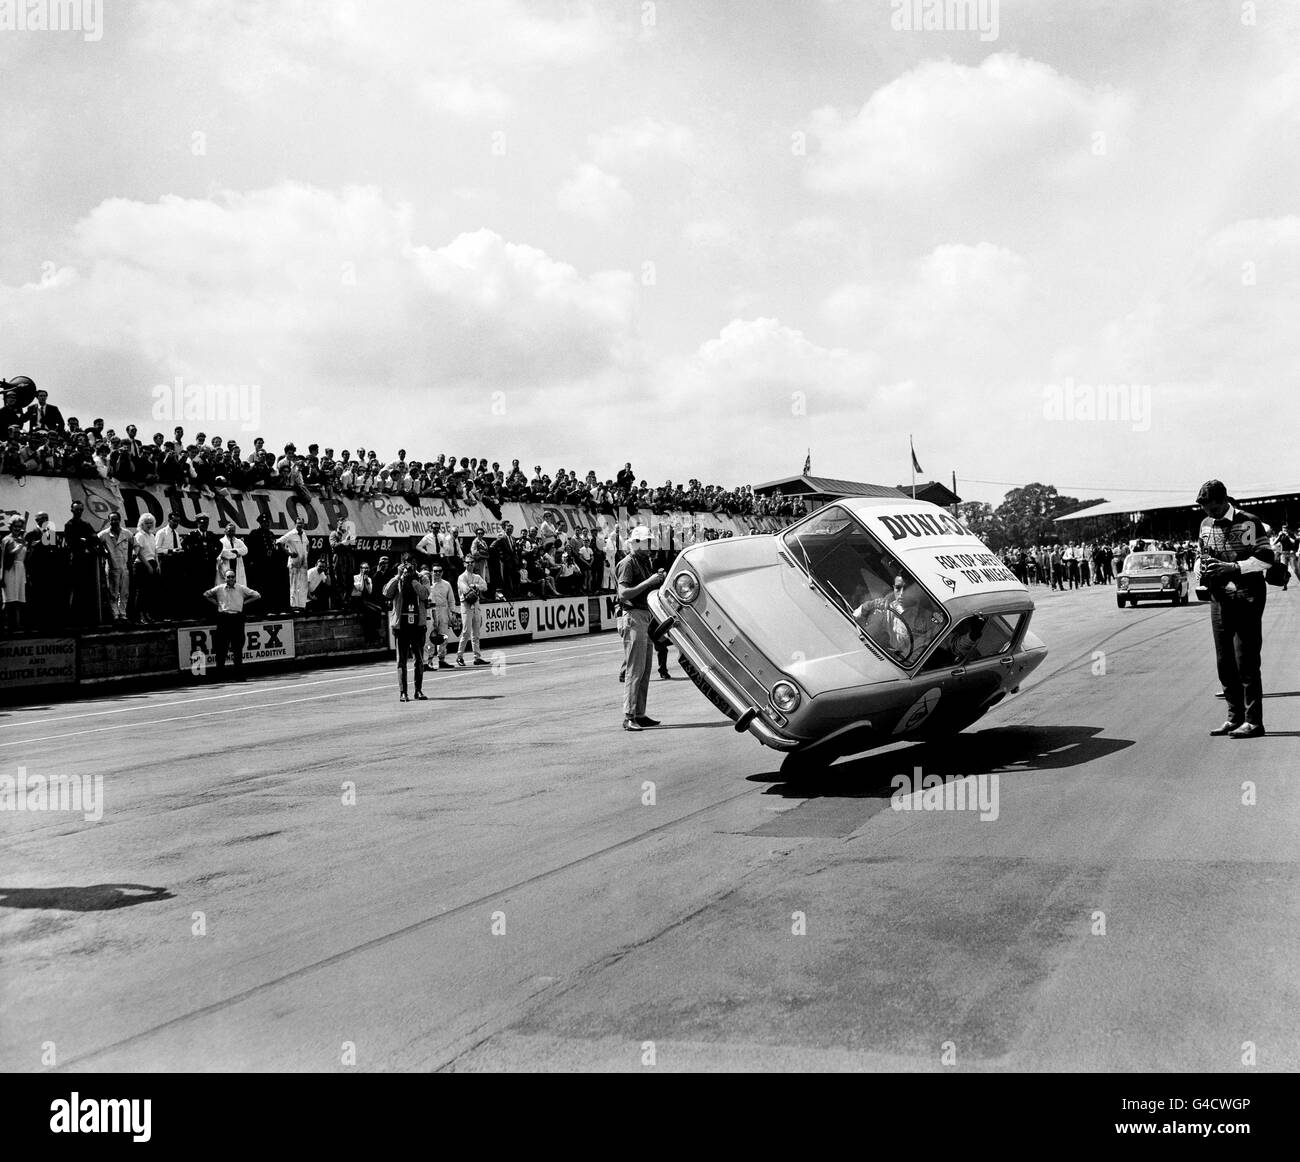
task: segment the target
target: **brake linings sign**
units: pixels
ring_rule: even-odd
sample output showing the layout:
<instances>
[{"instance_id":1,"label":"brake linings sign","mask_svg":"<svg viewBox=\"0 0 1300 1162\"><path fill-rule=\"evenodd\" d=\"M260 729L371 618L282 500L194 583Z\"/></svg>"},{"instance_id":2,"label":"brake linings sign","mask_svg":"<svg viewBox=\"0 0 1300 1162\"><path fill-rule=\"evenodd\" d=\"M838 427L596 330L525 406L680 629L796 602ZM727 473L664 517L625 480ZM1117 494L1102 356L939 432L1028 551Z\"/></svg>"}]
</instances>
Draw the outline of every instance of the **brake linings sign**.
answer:
<instances>
[{"instance_id":1,"label":"brake linings sign","mask_svg":"<svg viewBox=\"0 0 1300 1162\"><path fill-rule=\"evenodd\" d=\"M878 508L857 513L889 550L905 558L908 566L936 593L957 596L1011 588L1022 589L1021 583L999 558L949 514L934 506L918 507L894 510Z\"/></svg>"}]
</instances>

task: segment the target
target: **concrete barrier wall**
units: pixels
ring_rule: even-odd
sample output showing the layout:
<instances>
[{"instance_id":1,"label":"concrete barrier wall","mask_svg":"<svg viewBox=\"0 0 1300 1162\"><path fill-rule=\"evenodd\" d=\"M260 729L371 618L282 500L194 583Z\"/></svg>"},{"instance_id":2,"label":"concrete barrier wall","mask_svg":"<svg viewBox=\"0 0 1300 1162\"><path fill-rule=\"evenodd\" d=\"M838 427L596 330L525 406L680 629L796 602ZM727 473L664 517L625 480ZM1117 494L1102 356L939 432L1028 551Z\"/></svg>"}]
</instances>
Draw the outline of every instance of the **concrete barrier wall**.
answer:
<instances>
[{"instance_id":1,"label":"concrete barrier wall","mask_svg":"<svg viewBox=\"0 0 1300 1162\"><path fill-rule=\"evenodd\" d=\"M75 674L75 681L34 683L29 679L4 682L0 673L0 703L10 704L72 697L82 690L101 692L132 687L157 688L200 684L210 679L206 673L196 674L182 664L182 644L198 626L174 625L156 628L75 634L57 639L17 638L11 644L33 646L32 653L42 650L42 643L75 644L75 662L59 670ZM613 597L604 595L598 597L484 606L485 614L490 613L497 631L485 637L485 647L513 645L539 640L614 630ZM246 663L250 674L308 669L353 661L385 660L393 656L390 648L367 646L363 619L355 613L333 613L292 620L293 656L272 661ZM15 667L36 664L17 657L13 674L28 673ZM257 618L249 617L248 629L257 628Z\"/></svg>"}]
</instances>

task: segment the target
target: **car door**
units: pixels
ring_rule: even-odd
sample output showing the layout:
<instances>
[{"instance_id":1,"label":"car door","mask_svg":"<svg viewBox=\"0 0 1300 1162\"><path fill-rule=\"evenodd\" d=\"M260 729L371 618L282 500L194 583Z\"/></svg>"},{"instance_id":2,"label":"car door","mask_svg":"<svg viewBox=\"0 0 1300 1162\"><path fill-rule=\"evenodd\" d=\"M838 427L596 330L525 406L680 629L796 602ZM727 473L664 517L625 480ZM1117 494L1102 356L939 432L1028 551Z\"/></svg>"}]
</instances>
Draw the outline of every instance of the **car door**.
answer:
<instances>
[{"instance_id":1,"label":"car door","mask_svg":"<svg viewBox=\"0 0 1300 1162\"><path fill-rule=\"evenodd\" d=\"M902 714L893 732L900 735L951 733L974 721L1004 686L1015 669L1015 651L1019 644L1027 613L1019 612L968 615L953 625L912 681L917 696L910 708Z\"/></svg>"}]
</instances>

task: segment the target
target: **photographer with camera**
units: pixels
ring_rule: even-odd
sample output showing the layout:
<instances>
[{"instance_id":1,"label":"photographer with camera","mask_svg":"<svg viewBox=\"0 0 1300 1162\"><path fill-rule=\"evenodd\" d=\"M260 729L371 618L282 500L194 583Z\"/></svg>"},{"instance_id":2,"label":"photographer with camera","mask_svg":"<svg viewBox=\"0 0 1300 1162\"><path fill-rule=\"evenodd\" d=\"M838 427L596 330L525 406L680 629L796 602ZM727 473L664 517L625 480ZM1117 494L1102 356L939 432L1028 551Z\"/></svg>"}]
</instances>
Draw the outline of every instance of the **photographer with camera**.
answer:
<instances>
[{"instance_id":1,"label":"photographer with camera","mask_svg":"<svg viewBox=\"0 0 1300 1162\"><path fill-rule=\"evenodd\" d=\"M651 530L642 524L634 529L629 538L631 551L617 566L617 593L619 604L626 619L624 635L624 665L625 679L623 730L639 731L646 727L659 725L658 721L645 716L653 650L650 634L651 617L647 599L649 592L663 584L667 573L662 568L651 573L650 562Z\"/></svg>"},{"instance_id":2,"label":"photographer with camera","mask_svg":"<svg viewBox=\"0 0 1300 1162\"><path fill-rule=\"evenodd\" d=\"M488 665L481 655L480 640L483 618L481 602L487 592L487 583L479 574L477 561L472 558L466 561L466 569L457 582L463 628L459 639L456 666L465 667L464 653L467 642L472 646L475 666Z\"/></svg>"},{"instance_id":3,"label":"photographer with camera","mask_svg":"<svg viewBox=\"0 0 1300 1162\"><path fill-rule=\"evenodd\" d=\"M390 622L396 643L399 680L399 702L409 701L407 690L407 661L409 655L414 661L415 687L415 700L428 700L422 689L424 666L423 652L426 623L426 606L429 596L429 589L420 578L413 563L404 559L396 572L383 587L383 596L391 602Z\"/></svg>"},{"instance_id":4,"label":"photographer with camera","mask_svg":"<svg viewBox=\"0 0 1300 1162\"><path fill-rule=\"evenodd\" d=\"M1240 739L1264 736L1261 669L1262 619L1266 598L1266 575L1276 560L1264 524L1258 517L1235 506L1221 481L1209 480L1201 487L1196 500L1206 514L1200 529L1201 573L1212 598L1211 619L1218 674L1228 706L1228 720L1209 734Z\"/></svg>"}]
</instances>

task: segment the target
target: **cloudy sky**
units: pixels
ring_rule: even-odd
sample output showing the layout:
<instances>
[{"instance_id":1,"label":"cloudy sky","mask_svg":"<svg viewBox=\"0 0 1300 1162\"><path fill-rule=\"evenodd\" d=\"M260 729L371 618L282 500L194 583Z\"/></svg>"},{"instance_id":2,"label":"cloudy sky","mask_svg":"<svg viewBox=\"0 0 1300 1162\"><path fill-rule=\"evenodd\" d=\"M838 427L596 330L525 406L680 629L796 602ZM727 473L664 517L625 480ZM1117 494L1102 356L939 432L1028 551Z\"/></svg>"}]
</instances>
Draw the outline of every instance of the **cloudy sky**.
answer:
<instances>
[{"instance_id":1,"label":"cloudy sky","mask_svg":"<svg viewBox=\"0 0 1300 1162\"><path fill-rule=\"evenodd\" d=\"M108 6L99 41L71 32L0 31L6 102L0 121L0 375L30 374L69 413L154 430L155 384L259 385L258 431L220 433L431 455L441 451L611 474L627 459L650 481L759 482L798 472L811 446L814 472L888 484L909 479L909 432L927 477L956 473L964 497L997 501L1008 485L1042 479L1076 495L1181 495L1212 474L1236 488L1300 486L1291 437L1300 422L1300 11L1288 0L1179 2L1001 0L994 29L905 30L891 0L611 0L607 3L414 0L139 0Z\"/></svg>"}]
</instances>

